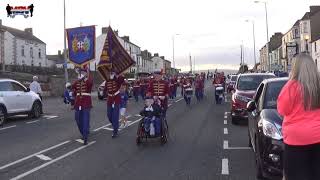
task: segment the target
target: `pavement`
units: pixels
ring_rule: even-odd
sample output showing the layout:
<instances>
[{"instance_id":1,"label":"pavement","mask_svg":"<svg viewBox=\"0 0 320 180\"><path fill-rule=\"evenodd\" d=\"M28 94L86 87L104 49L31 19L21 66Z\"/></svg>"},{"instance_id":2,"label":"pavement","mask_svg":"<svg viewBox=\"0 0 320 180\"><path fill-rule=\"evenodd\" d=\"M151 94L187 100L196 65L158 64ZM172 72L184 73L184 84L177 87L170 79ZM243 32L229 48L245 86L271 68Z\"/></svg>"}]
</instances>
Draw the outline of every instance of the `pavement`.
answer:
<instances>
[{"instance_id":1,"label":"pavement","mask_svg":"<svg viewBox=\"0 0 320 180\"><path fill-rule=\"evenodd\" d=\"M132 100L129 101L128 110L128 118L130 126L120 131L120 136L115 139L111 138L112 128L106 116L106 102L93 97L93 108L91 112L91 130L88 145L84 146L81 141L79 133L74 120L74 114L70 107L63 104L62 98L50 98L44 100L44 115L36 120L21 116L9 119L5 125L0 128L0 180L8 179L45 180L106 180L110 179L125 180L139 180L143 179L154 180L255 180L255 165L253 152L248 146L247 126L245 122L236 126L231 124L230 109L230 96L227 95L226 102L220 105L214 103L212 83L206 82L205 99L198 103L194 97L189 108L180 95L174 100L170 100L167 116L169 128L169 140L167 144L161 145L160 140L154 139L137 146L135 141L138 121L142 118L137 115L144 105L141 100L137 103Z\"/></svg>"}]
</instances>

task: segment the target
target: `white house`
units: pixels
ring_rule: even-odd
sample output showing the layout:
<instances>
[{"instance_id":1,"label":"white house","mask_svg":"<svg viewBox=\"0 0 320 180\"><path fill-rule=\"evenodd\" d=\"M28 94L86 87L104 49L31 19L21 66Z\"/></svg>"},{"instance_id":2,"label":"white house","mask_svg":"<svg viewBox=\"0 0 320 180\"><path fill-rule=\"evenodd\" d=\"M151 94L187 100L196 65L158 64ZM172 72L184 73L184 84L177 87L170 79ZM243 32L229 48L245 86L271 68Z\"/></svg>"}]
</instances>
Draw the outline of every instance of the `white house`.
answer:
<instances>
[{"instance_id":1,"label":"white house","mask_svg":"<svg viewBox=\"0 0 320 180\"><path fill-rule=\"evenodd\" d=\"M34 35L33 34L32 28L26 28L24 31L9 27L1 25L0 23L1 29L4 33L3 50L3 54L4 60L6 65L24 65L29 66L48 67L53 64L47 60L46 55L46 44Z\"/></svg>"},{"instance_id":2,"label":"white house","mask_svg":"<svg viewBox=\"0 0 320 180\"><path fill-rule=\"evenodd\" d=\"M154 72L154 65L152 60L152 56L151 53L146 50L145 50L141 52L142 58L141 68L141 72L145 72L150 73Z\"/></svg>"},{"instance_id":3,"label":"white house","mask_svg":"<svg viewBox=\"0 0 320 180\"><path fill-rule=\"evenodd\" d=\"M158 53L155 53L151 60L152 60L153 64L153 67L155 71L156 71L160 70L165 71L165 61L161 56L160 58Z\"/></svg>"},{"instance_id":4,"label":"white house","mask_svg":"<svg viewBox=\"0 0 320 180\"><path fill-rule=\"evenodd\" d=\"M310 12L307 12L300 21L300 52L307 52L312 53L311 44L311 31L310 16Z\"/></svg>"},{"instance_id":5,"label":"white house","mask_svg":"<svg viewBox=\"0 0 320 180\"><path fill-rule=\"evenodd\" d=\"M118 31L115 31L115 33L120 43L132 58L136 63L136 65L130 68L129 71L130 73L134 73L141 72L141 64L142 60L140 47L131 42L130 41L129 36L125 36L121 37L118 36ZM100 60L100 56L102 52L102 50L105 40L107 36L107 29L108 28L104 27L102 29L102 34L97 37L96 40L96 56L95 60L90 63L90 69L93 71L95 71Z\"/></svg>"},{"instance_id":6,"label":"white house","mask_svg":"<svg viewBox=\"0 0 320 180\"><path fill-rule=\"evenodd\" d=\"M316 64L319 71L320 71L320 37L319 39L314 41L312 44L312 56Z\"/></svg>"}]
</instances>

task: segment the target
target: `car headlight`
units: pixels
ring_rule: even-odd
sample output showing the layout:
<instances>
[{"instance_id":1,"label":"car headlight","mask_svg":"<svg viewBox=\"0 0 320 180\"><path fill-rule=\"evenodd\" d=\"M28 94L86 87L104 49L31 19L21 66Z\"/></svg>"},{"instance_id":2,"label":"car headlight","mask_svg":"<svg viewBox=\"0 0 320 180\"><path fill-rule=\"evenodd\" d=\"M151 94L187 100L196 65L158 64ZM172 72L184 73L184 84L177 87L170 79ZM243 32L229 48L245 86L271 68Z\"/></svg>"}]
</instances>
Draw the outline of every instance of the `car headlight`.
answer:
<instances>
[{"instance_id":1,"label":"car headlight","mask_svg":"<svg viewBox=\"0 0 320 180\"><path fill-rule=\"evenodd\" d=\"M243 96L235 94L232 95L232 99L233 101L237 100L242 101L247 103L248 102L252 99L244 96Z\"/></svg>"},{"instance_id":2,"label":"car headlight","mask_svg":"<svg viewBox=\"0 0 320 180\"><path fill-rule=\"evenodd\" d=\"M262 127L263 132L265 136L269 137L276 140L280 140L284 138L283 137L281 131L281 126L275 123L274 124L266 120L263 119L258 122L258 126Z\"/></svg>"}]
</instances>

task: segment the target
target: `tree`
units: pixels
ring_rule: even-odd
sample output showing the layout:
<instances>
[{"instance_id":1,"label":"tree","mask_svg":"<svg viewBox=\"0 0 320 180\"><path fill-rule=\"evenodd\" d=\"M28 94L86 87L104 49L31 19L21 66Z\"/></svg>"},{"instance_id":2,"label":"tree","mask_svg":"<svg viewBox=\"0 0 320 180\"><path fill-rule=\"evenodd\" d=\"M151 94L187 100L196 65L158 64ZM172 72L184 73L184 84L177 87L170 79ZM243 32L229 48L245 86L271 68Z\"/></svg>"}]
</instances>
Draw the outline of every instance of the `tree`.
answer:
<instances>
[{"instance_id":1,"label":"tree","mask_svg":"<svg viewBox=\"0 0 320 180\"><path fill-rule=\"evenodd\" d=\"M247 64L242 64L239 69L238 74L240 74L248 72L248 68L249 69Z\"/></svg>"}]
</instances>

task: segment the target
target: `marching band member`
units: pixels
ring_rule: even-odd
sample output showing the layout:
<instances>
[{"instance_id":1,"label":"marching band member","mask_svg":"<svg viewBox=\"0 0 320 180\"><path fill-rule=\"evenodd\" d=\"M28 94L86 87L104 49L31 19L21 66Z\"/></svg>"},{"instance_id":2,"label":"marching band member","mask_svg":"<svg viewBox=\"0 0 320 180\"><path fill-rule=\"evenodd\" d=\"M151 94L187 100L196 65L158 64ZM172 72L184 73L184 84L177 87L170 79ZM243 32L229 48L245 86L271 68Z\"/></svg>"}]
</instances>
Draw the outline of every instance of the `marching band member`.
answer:
<instances>
[{"instance_id":1,"label":"marching band member","mask_svg":"<svg viewBox=\"0 0 320 180\"><path fill-rule=\"evenodd\" d=\"M110 76L106 81L104 92L106 93L108 97L107 100L107 115L110 122L112 124L113 130L112 138L114 138L118 136L119 123L120 107L121 98L120 94L120 90L121 86L124 82L124 78L121 76L117 76L115 72L110 72Z\"/></svg>"},{"instance_id":2,"label":"marching band member","mask_svg":"<svg viewBox=\"0 0 320 180\"><path fill-rule=\"evenodd\" d=\"M75 114L75 119L78 126L79 130L82 135L82 138L84 142L84 145L87 145L88 137L90 129L90 111L92 107L92 103L91 94L93 84L93 80L90 74L89 68L85 67L83 68L85 69L77 68L76 71L78 74L78 79L73 83L72 88L75 98L74 106Z\"/></svg>"},{"instance_id":3,"label":"marching band member","mask_svg":"<svg viewBox=\"0 0 320 180\"><path fill-rule=\"evenodd\" d=\"M133 83L133 94L136 102L140 101L139 100L140 88L140 82L137 78Z\"/></svg>"}]
</instances>

